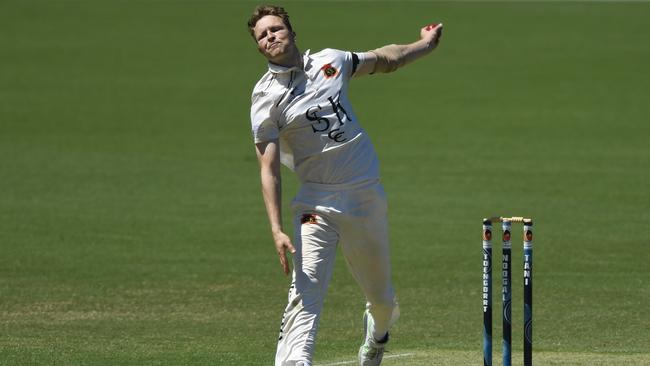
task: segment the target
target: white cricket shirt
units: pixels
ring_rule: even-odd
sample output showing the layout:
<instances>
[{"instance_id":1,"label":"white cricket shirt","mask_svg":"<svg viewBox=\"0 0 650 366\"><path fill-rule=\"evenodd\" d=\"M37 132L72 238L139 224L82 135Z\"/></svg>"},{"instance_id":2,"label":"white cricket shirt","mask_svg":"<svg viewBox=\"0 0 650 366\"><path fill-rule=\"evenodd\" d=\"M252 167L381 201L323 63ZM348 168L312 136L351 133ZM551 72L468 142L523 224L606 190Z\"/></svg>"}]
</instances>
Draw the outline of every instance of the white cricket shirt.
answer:
<instances>
[{"instance_id":1,"label":"white cricket shirt","mask_svg":"<svg viewBox=\"0 0 650 366\"><path fill-rule=\"evenodd\" d=\"M256 143L279 139L282 163L295 171L301 183L334 184L354 184L379 178L379 165L375 150L367 134L360 126L348 98L348 84L358 65L364 63L363 54L326 49L311 56L308 50L303 56L303 67L287 68L269 63L269 70L257 83L252 94L251 118L253 138Z\"/></svg>"}]
</instances>

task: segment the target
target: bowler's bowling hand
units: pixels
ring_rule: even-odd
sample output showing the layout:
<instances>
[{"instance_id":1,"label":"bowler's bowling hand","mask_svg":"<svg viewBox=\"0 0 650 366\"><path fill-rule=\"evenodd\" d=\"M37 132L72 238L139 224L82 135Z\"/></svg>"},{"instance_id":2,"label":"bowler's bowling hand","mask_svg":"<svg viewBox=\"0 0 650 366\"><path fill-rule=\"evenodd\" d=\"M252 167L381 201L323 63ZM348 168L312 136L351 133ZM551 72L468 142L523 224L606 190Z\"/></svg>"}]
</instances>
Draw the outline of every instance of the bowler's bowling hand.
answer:
<instances>
[{"instance_id":1,"label":"bowler's bowling hand","mask_svg":"<svg viewBox=\"0 0 650 366\"><path fill-rule=\"evenodd\" d=\"M433 23L421 28L421 34L420 32L421 39L427 42L431 50L437 47L438 43L439 43L442 36L443 27L443 23Z\"/></svg>"},{"instance_id":2,"label":"bowler's bowling hand","mask_svg":"<svg viewBox=\"0 0 650 366\"><path fill-rule=\"evenodd\" d=\"M281 231L273 232L273 234L276 250L280 258L280 262L283 269L285 275L289 275L289 264L286 253L288 249L290 253L294 254L296 251L292 244L290 238L286 234Z\"/></svg>"}]
</instances>

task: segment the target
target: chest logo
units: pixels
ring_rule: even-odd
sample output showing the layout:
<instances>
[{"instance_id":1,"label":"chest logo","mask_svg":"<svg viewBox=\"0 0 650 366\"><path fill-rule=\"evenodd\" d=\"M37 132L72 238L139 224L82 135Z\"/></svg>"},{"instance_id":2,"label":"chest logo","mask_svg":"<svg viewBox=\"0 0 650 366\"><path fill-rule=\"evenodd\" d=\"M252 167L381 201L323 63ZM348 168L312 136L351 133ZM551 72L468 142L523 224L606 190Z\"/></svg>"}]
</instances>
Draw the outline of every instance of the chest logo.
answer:
<instances>
[{"instance_id":1,"label":"chest logo","mask_svg":"<svg viewBox=\"0 0 650 366\"><path fill-rule=\"evenodd\" d=\"M324 72L325 78L329 79L330 78L337 75L338 71L331 63L329 63L325 65L320 69Z\"/></svg>"}]
</instances>

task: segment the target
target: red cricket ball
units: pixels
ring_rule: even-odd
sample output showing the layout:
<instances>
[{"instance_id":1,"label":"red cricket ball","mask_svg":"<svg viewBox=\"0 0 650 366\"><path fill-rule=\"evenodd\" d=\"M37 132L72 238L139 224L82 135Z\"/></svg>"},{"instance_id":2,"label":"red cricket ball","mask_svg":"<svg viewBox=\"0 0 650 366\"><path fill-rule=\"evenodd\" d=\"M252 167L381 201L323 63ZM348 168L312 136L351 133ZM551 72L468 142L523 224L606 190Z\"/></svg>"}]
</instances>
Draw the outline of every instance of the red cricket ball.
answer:
<instances>
[{"instance_id":1,"label":"red cricket ball","mask_svg":"<svg viewBox=\"0 0 650 366\"><path fill-rule=\"evenodd\" d=\"M433 23L428 25L424 28L428 31L429 31L433 29L439 25L439 23Z\"/></svg>"}]
</instances>

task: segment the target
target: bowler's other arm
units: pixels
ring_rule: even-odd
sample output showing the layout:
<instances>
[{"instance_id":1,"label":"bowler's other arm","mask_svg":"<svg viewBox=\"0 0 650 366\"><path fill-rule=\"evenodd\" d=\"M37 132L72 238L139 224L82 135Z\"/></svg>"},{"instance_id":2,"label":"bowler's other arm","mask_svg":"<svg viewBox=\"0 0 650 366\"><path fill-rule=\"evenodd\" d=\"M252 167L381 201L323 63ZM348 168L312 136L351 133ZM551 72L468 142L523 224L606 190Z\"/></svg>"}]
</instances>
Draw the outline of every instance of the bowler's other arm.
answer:
<instances>
[{"instance_id":1,"label":"bowler's other arm","mask_svg":"<svg viewBox=\"0 0 650 366\"><path fill-rule=\"evenodd\" d=\"M295 249L292 244L290 238L283 232L281 208L281 175L280 164L279 143L277 139L269 141L255 144L256 148L256 152L260 166L260 174L263 197L276 249L285 275L289 275L289 265L286 252L295 253Z\"/></svg>"}]
</instances>

